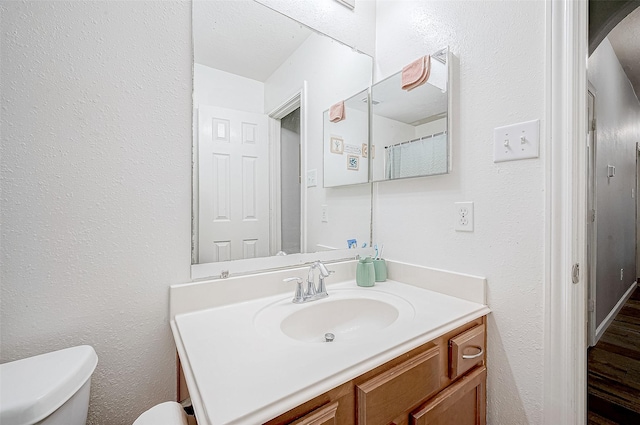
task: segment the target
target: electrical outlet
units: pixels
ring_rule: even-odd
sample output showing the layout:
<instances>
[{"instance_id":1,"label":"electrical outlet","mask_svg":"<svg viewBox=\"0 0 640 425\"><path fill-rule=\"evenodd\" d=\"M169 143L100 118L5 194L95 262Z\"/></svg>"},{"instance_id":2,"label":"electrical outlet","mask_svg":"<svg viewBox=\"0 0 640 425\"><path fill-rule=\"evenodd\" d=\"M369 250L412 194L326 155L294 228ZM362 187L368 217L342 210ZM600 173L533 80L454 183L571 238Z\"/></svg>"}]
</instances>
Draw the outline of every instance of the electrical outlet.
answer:
<instances>
[{"instance_id":1,"label":"electrical outlet","mask_svg":"<svg viewBox=\"0 0 640 425\"><path fill-rule=\"evenodd\" d=\"M456 231L472 232L474 225L474 213L473 202L455 202L455 223L454 227Z\"/></svg>"},{"instance_id":2,"label":"electrical outlet","mask_svg":"<svg viewBox=\"0 0 640 425\"><path fill-rule=\"evenodd\" d=\"M328 206L326 205L321 205L321 221L327 223L328 221Z\"/></svg>"}]
</instances>

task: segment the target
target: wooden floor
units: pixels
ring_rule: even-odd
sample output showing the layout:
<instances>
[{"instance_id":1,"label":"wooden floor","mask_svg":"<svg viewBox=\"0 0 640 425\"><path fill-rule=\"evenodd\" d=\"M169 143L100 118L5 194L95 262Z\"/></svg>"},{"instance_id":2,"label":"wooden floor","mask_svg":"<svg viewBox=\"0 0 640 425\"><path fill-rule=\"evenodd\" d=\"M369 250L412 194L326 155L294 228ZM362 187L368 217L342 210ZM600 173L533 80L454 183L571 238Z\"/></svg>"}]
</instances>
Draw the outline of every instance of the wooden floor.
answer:
<instances>
[{"instance_id":1,"label":"wooden floor","mask_svg":"<svg viewBox=\"0 0 640 425\"><path fill-rule=\"evenodd\" d=\"M595 346L589 349L588 356L588 406L589 410L588 423L594 425L640 425L640 288L637 288L610 326Z\"/></svg>"}]
</instances>

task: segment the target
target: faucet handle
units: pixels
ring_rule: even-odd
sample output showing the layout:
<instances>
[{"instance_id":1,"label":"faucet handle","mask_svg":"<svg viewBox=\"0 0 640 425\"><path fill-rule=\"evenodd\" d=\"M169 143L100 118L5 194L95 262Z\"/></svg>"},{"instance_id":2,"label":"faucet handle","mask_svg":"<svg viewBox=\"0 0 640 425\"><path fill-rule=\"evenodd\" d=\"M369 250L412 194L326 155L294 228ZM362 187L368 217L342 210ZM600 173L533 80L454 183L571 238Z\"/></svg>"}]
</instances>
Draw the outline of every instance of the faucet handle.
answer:
<instances>
[{"instance_id":1,"label":"faucet handle","mask_svg":"<svg viewBox=\"0 0 640 425\"><path fill-rule=\"evenodd\" d=\"M293 300L291 301L294 303L300 303L304 302L304 295L302 287L303 279L299 277L290 277L292 278L287 278L283 279L283 282L287 282L296 281L297 284Z\"/></svg>"},{"instance_id":2,"label":"faucet handle","mask_svg":"<svg viewBox=\"0 0 640 425\"><path fill-rule=\"evenodd\" d=\"M322 274L319 277L319 285L316 297L319 298L324 298L328 296L328 295L324 281L325 278L336 272L332 270L327 270L326 276Z\"/></svg>"}]
</instances>

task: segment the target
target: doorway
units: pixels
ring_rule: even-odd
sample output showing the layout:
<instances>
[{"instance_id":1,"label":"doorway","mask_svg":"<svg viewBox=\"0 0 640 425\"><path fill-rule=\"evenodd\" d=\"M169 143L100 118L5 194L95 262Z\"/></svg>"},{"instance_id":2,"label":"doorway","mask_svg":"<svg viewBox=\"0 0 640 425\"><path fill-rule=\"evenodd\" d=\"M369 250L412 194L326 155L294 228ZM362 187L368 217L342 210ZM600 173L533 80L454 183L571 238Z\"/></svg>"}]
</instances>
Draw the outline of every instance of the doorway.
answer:
<instances>
[{"instance_id":1,"label":"doorway","mask_svg":"<svg viewBox=\"0 0 640 425\"><path fill-rule=\"evenodd\" d=\"M280 252L287 254L301 253L301 224L300 220L301 214L301 166L300 107L296 109L281 119L280 146L280 206L281 210L280 221Z\"/></svg>"},{"instance_id":2,"label":"doorway","mask_svg":"<svg viewBox=\"0 0 640 425\"><path fill-rule=\"evenodd\" d=\"M269 113L269 131L271 167L270 176L270 208L271 212L270 227L271 240L270 251L271 255L285 255L305 252L306 240L306 185L302 185L302 178L305 174L306 142L306 110L305 106L306 92L306 81L302 88L295 94Z\"/></svg>"}]
</instances>

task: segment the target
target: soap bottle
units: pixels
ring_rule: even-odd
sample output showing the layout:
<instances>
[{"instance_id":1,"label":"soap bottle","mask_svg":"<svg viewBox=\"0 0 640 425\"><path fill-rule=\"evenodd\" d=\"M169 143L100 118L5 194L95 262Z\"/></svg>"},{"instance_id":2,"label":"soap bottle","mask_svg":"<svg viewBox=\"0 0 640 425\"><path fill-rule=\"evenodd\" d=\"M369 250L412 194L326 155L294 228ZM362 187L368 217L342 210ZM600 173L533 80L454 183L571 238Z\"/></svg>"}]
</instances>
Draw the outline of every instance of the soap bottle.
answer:
<instances>
[{"instance_id":1,"label":"soap bottle","mask_svg":"<svg viewBox=\"0 0 640 425\"><path fill-rule=\"evenodd\" d=\"M375 271L372 258L369 256L360 259L357 265L356 274L356 282L358 286L367 287L374 286L375 282Z\"/></svg>"}]
</instances>

